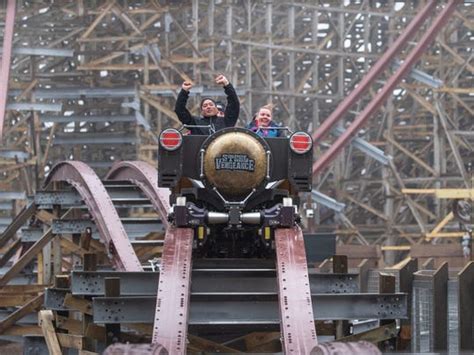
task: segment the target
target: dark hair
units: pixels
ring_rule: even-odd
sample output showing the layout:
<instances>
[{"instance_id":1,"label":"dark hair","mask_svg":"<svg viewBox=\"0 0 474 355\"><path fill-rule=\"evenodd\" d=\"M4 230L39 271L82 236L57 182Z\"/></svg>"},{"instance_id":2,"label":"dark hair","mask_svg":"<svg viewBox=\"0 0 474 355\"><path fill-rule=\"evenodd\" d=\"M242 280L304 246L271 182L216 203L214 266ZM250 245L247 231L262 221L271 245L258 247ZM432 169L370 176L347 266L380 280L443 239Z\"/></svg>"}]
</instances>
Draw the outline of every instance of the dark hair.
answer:
<instances>
[{"instance_id":1,"label":"dark hair","mask_svg":"<svg viewBox=\"0 0 474 355\"><path fill-rule=\"evenodd\" d=\"M203 103L207 100L209 100L213 102L215 106L216 105L217 107L216 102L216 101L211 98L207 97L205 98L204 98L201 100L200 107L202 110Z\"/></svg>"}]
</instances>

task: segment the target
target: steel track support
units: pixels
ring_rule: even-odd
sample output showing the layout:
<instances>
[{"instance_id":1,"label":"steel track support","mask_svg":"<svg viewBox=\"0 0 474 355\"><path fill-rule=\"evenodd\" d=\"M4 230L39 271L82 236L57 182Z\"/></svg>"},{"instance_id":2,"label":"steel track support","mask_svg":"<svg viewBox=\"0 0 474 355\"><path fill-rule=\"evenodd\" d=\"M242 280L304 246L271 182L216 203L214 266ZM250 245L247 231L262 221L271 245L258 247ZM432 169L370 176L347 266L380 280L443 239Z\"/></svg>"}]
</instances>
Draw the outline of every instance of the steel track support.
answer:
<instances>
[{"instance_id":1,"label":"steel track support","mask_svg":"<svg viewBox=\"0 0 474 355\"><path fill-rule=\"evenodd\" d=\"M150 199L155 210L160 216L163 225L166 229L168 225L167 215L170 209L169 201L170 191L168 188L160 188L157 186L158 178L158 171L155 167L145 162L137 161L125 161L117 163L113 166L106 176L106 180L126 180L131 182L141 189L146 196Z\"/></svg>"},{"instance_id":2,"label":"steel track support","mask_svg":"<svg viewBox=\"0 0 474 355\"><path fill-rule=\"evenodd\" d=\"M126 233L117 211L114 206L112 201L101 181L93 170L83 162L77 161L68 161L59 163L53 167L44 184L46 186L55 181L64 181L73 186L83 199L89 210L96 224L100 234L100 237L107 247L108 253L114 266L120 271L143 271L141 264L135 253Z\"/></svg>"},{"instance_id":3,"label":"steel track support","mask_svg":"<svg viewBox=\"0 0 474 355\"><path fill-rule=\"evenodd\" d=\"M193 230L189 228L178 228L170 227L166 233L161 263L155 314L152 343L163 346L169 354L186 354L186 343L190 293L192 258L192 254Z\"/></svg>"},{"instance_id":4,"label":"steel track support","mask_svg":"<svg viewBox=\"0 0 474 355\"><path fill-rule=\"evenodd\" d=\"M281 329L284 353L289 354L309 354L314 347L318 345L312 305L305 249L302 230L298 227L287 229L277 229L275 233L275 237L277 261L277 271L281 325Z\"/></svg>"}]
</instances>

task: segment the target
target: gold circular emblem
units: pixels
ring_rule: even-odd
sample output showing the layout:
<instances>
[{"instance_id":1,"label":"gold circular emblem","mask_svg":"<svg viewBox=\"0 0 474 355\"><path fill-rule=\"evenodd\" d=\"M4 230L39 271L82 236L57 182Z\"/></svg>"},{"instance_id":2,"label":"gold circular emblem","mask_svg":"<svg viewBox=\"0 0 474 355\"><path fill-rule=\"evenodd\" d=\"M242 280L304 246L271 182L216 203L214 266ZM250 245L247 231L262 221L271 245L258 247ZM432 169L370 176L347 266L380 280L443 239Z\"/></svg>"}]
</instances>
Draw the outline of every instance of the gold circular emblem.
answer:
<instances>
[{"instance_id":1,"label":"gold circular emblem","mask_svg":"<svg viewBox=\"0 0 474 355\"><path fill-rule=\"evenodd\" d=\"M248 194L253 188L258 186L264 179L266 172L266 156L264 148L258 140L250 135L242 132L229 132L218 137L210 143L204 155L204 173L208 181L222 193L228 196L240 196Z\"/></svg>"}]
</instances>

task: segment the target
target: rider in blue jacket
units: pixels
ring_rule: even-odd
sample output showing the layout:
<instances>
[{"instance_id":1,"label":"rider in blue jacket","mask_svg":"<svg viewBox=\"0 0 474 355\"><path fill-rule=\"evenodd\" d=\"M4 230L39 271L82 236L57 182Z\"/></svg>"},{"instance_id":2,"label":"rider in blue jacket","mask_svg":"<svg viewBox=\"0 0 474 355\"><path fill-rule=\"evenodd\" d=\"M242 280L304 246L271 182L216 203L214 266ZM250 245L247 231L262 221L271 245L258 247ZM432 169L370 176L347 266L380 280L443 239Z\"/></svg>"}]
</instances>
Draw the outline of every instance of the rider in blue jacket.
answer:
<instances>
[{"instance_id":1,"label":"rider in blue jacket","mask_svg":"<svg viewBox=\"0 0 474 355\"><path fill-rule=\"evenodd\" d=\"M281 130L276 128L280 127L279 125L272 121L272 112L271 107L267 106L262 106L255 115L253 119L246 127L246 128L256 132L259 136L264 137L281 137Z\"/></svg>"}]
</instances>

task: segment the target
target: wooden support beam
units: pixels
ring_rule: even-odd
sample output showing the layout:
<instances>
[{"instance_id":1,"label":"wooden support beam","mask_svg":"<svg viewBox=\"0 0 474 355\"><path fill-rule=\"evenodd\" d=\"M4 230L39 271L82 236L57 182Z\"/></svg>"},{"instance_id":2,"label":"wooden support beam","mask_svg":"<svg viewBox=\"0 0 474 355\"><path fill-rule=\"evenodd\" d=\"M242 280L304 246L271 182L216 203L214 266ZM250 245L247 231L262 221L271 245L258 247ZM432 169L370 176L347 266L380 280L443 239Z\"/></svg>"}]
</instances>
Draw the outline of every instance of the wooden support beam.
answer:
<instances>
[{"instance_id":1,"label":"wooden support beam","mask_svg":"<svg viewBox=\"0 0 474 355\"><path fill-rule=\"evenodd\" d=\"M84 299L73 296L71 293L67 293L64 300L64 306L72 310L76 310L80 311L80 312L88 315L92 315L92 302L89 300Z\"/></svg>"},{"instance_id":2,"label":"wooden support beam","mask_svg":"<svg viewBox=\"0 0 474 355\"><path fill-rule=\"evenodd\" d=\"M0 286L4 286L22 270L27 264L33 260L46 244L50 242L54 236L51 229L48 229L38 241L29 249L20 258L0 279Z\"/></svg>"},{"instance_id":3,"label":"wooden support beam","mask_svg":"<svg viewBox=\"0 0 474 355\"><path fill-rule=\"evenodd\" d=\"M80 38L83 39L87 38L94 30L97 26L102 20L109 12L114 5L115 4L115 0L110 0L101 11L100 13L95 19L92 23L84 32Z\"/></svg>"},{"instance_id":4,"label":"wooden support beam","mask_svg":"<svg viewBox=\"0 0 474 355\"><path fill-rule=\"evenodd\" d=\"M438 174L434 169L407 149L393 139L386 133L384 133L383 137L394 146L399 150L401 151L407 156L416 162L416 163L435 176L439 175Z\"/></svg>"},{"instance_id":5,"label":"wooden support beam","mask_svg":"<svg viewBox=\"0 0 474 355\"><path fill-rule=\"evenodd\" d=\"M45 338L50 355L61 355L62 353L61 349L56 333L53 323L54 318L52 310L43 310L39 312L39 319L44 338Z\"/></svg>"},{"instance_id":6,"label":"wooden support beam","mask_svg":"<svg viewBox=\"0 0 474 355\"><path fill-rule=\"evenodd\" d=\"M188 340L189 342L187 346L188 350L193 353L198 353L202 352L207 353L241 353L241 352L232 348L194 335L188 334Z\"/></svg>"},{"instance_id":7,"label":"wooden support beam","mask_svg":"<svg viewBox=\"0 0 474 355\"><path fill-rule=\"evenodd\" d=\"M7 246L6 250L3 251L3 255L0 258L0 267L2 267L6 265L6 264L14 254L21 246L21 240L17 239Z\"/></svg>"},{"instance_id":8,"label":"wooden support beam","mask_svg":"<svg viewBox=\"0 0 474 355\"><path fill-rule=\"evenodd\" d=\"M42 293L35 297L4 319L0 323L0 334L2 334L17 321L22 318L26 315L35 311L43 305L44 299L44 294ZM4 306L2 303L2 307Z\"/></svg>"},{"instance_id":9,"label":"wooden support beam","mask_svg":"<svg viewBox=\"0 0 474 355\"><path fill-rule=\"evenodd\" d=\"M395 322L391 322L391 323L363 332L338 339L338 341L344 342L348 342L367 341L373 343L381 342L397 337L397 328Z\"/></svg>"},{"instance_id":10,"label":"wooden support beam","mask_svg":"<svg viewBox=\"0 0 474 355\"><path fill-rule=\"evenodd\" d=\"M348 194L344 192L341 192L342 196L367 211L373 214L381 219L388 222L388 218L381 212L368 205L357 200Z\"/></svg>"}]
</instances>

